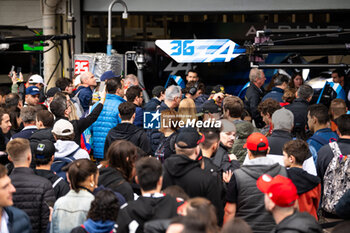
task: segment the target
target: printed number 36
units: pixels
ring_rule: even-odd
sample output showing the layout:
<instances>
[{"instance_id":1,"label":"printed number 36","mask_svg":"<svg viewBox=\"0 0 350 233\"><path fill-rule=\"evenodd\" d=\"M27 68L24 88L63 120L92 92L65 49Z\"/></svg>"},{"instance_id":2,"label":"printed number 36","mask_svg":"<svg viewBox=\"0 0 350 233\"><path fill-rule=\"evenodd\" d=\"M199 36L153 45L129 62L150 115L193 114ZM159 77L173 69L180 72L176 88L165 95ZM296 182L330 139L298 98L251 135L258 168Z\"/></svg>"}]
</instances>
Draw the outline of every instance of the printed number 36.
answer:
<instances>
[{"instance_id":1,"label":"printed number 36","mask_svg":"<svg viewBox=\"0 0 350 233\"><path fill-rule=\"evenodd\" d=\"M194 53L194 46L189 46L193 41L194 40L189 40L183 41L179 40L175 40L171 42L171 44L175 44L177 46L172 47L172 50L177 50L170 55L193 55Z\"/></svg>"}]
</instances>

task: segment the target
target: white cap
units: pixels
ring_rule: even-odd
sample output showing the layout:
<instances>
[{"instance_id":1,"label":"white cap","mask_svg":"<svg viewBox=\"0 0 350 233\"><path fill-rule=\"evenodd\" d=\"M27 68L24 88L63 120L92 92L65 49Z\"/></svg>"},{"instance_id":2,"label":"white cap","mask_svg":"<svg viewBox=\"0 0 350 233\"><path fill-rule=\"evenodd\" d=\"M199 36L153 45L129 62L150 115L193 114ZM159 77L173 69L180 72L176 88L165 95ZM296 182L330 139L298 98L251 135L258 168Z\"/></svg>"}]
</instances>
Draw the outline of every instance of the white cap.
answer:
<instances>
[{"instance_id":1,"label":"white cap","mask_svg":"<svg viewBox=\"0 0 350 233\"><path fill-rule=\"evenodd\" d=\"M53 133L59 136L66 136L70 135L74 133L74 129L72 123L71 124L68 120L62 119L60 119L54 124L52 132Z\"/></svg>"},{"instance_id":2,"label":"white cap","mask_svg":"<svg viewBox=\"0 0 350 233\"><path fill-rule=\"evenodd\" d=\"M75 87L80 84L81 84L81 78L80 80L81 75L79 75L75 78L74 83L74 85Z\"/></svg>"},{"instance_id":3,"label":"white cap","mask_svg":"<svg viewBox=\"0 0 350 233\"><path fill-rule=\"evenodd\" d=\"M44 84L44 80L43 79L40 75L36 74L35 74L31 76L28 81L30 84L37 83L39 83Z\"/></svg>"}]
</instances>

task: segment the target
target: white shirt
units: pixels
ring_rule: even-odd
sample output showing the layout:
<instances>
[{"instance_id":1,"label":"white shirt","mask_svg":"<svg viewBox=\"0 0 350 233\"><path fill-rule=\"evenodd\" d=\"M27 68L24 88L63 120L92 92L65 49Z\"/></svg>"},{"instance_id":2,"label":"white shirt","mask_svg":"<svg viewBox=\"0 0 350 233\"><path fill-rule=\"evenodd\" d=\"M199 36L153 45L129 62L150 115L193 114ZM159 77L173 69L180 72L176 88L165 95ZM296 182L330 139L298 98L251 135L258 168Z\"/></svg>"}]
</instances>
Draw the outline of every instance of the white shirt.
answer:
<instances>
[{"instance_id":1,"label":"white shirt","mask_svg":"<svg viewBox=\"0 0 350 233\"><path fill-rule=\"evenodd\" d=\"M9 233L8 225L9 217L5 210L3 208L2 213L0 227L0 233Z\"/></svg>"}]
</instances>

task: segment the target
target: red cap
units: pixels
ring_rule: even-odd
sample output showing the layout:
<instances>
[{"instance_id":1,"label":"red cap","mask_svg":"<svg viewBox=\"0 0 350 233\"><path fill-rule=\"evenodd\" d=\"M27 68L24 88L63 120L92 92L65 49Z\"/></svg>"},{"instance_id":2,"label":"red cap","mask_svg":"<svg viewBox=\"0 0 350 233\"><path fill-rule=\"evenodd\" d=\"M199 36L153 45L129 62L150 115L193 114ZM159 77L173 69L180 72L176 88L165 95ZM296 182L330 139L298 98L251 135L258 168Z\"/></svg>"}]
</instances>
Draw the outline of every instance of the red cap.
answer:
<instances>
[{"instance_id":1,"label":"red cap","mask_svg":"<svg viewBox=\"0 0 350 233\"><path fill-rule=\"evenodd\" d=\"M246 142L243 147L244 148L246 148L252 151L267 151L268 149L268 142L267 137L260 133L256 132L254 133L253 133L248 137Z\"/></svg>"},{"instance_id":2,"label":"red cap","mask_svg":"<svg viewBox=\"0 0 350 233\"><path fill-rule=\"evenodd\" d=\"M277 206L284 207L290 207L294 205L296 200L299 198L297 194L297 190L295 186L292 181L288 178L280 175L278 175L273 178L270 175L266 174L262 174L257 181L257 186L260 191L268 195L268 196Z\"/></svg>"}]
</instances>

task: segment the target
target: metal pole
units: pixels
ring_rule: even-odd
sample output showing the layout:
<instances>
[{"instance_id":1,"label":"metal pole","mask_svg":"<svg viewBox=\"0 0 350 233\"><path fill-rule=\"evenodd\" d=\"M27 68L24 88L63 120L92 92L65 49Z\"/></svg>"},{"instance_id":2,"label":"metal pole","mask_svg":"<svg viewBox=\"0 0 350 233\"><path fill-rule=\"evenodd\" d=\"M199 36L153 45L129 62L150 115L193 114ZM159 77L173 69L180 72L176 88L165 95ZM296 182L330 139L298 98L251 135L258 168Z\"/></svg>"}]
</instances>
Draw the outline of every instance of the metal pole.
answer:
<instances>
[{"instance_id":1,"label":"metal pole","mask_svg":"<svg viewBox=\"0 0 350 233\"><path fill-rule=\"evenodd\" d=\"M121 18L126 19L128 15L127 12L128 11L126 3L122 0L115 0L111 2L108 9L108 32L107 49L107 55L109 56L111 55L112 45L112 10L113 6L117 3L119 3L124 7L124 11Z\"/></svg>"}]
</instances>

